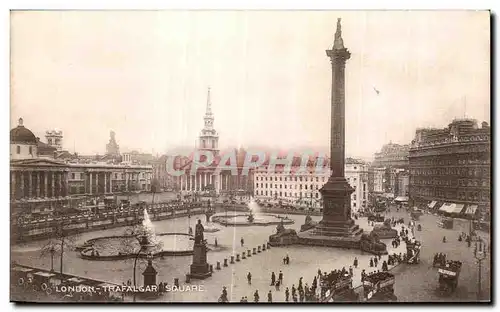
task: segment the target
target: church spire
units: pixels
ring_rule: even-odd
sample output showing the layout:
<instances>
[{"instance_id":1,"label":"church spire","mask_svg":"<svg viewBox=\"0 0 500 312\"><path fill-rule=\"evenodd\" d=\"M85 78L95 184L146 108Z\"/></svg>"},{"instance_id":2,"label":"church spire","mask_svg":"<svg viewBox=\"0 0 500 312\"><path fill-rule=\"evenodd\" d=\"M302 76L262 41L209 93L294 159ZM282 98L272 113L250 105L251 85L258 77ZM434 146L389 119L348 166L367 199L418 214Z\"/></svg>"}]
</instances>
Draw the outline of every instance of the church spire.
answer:
<instances>
[{"instance_id":1,"label":"church spire","mask_svg":"<svg viewBox=\"0 0 500 312\"><path fill-rule=\"evenodd\" d=\"M337 25L334 42L333 49L336 50L344 49L344 46L342 37L341 22L341 18L338 18L337 21Z\"/></svg>"},{"instance_id":2,"label":"church spire","mask_svg":"<svg viewBox=\"0 0 500 312\"><path fill-rule=\"evenodd\" d=\"M207 101L206 112L206 116L211 116L212 114L211 106L210 91L210 87L208 87Z\"/></svg>"}]
</instances>

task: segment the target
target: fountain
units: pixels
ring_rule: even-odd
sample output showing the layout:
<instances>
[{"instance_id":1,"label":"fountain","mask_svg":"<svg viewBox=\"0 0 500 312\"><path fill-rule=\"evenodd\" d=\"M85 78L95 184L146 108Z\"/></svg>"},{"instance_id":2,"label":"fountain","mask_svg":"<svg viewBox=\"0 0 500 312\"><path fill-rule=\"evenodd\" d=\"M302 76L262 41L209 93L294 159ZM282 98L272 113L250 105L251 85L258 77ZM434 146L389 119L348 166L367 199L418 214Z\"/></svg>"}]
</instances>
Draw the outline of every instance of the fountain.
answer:
<instances>
[{"instance_id":1,"label":"fountain","mask_svg":"<svg viewBox=\"0 0 500 312\"><path fill-rule=\"evenodd\" d=\"M191 255L193 252L193 241L189 239L192 235L181 233L157 233L146 209L144 209L142 223L134 228L125 231L124 235L93 238L85 242L83 246L80 254L83 259L92 260L119 260L134 257L138 253L142 256L150 255L154 257L173 255Z\"/></svg>"},{"instance_id":2,"label":"fountain","mask_svg":"<svg viewBox=\"0 0 500 312\"><path fill-rule=\"evenodd\" d=\"M226 213L219 213L212 216L212 221L226 226L244 226L259 225L263 226L272 225L276 225L281 223L288 224L292 224L295 222L289 218L278 215L266 214L260 212L260 207L252 198L248 204L248 212L246 213L231 212L230 214Z\"/></svg>"},{"instance_id":3,"label":"fountain","mask_svg":"<svg viewBox=\"0 0 500 312\"><path fill-rule=\"evenodd\" d=\"M142 246L146 247L150 247L157 246L159 243L155 231L154 226L151 221L148 213L146 208L144 208L143 215L142 227L139 228L139 233L138 238L141 245Z\"/></svg>"}]
</instances>

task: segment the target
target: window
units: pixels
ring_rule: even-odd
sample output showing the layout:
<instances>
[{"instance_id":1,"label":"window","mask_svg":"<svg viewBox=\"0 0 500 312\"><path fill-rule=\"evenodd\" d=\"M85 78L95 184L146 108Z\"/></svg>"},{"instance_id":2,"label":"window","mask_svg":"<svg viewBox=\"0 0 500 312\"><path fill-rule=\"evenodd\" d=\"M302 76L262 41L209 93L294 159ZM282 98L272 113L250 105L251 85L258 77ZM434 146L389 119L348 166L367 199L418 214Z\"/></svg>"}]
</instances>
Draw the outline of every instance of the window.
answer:
<instances>
[{"instance_id":1,"label":"window","mask_svg":"<svg viewBox=\"0 0 500 312\"><path fill-rule=\"evenodd\" d=\"M356 194L353 194L353 200L356 200Z\"/></svg>"},{"instance_id":2,"label":"window","mask_svg":"<svg viewBox=\"0 0 500 312\"><path fill-rule=\"evenodd\" d=\"M212 148L215 148L215 140L212 140Z\"/></svg>"},{"instance_id":3,"label":"window","mask_svg":"<svg viewBox=\"0 0 500 312\"><path fill-rule=\"evenodd\" d=\"M73 173L71 174L73 181L75 178L75 173Z\"/></svg>"},{"instance_id":4,"label":"window","mask_svg":"<svg viewBox=\"0 0 500 312\"><path fill-rule=\"evenodd\" d=\"M29 154L32 155L33 153L31 145L29 148Z\"/></svg>"},{"instance_id":5,"label":"window","mask_svg":"<svg viewBox=\"0 0 500 312\"><path fill-rule=\"evenodd\" d=\"M307 185L303 186L305 187L305 190L307 190Z\"/></svg>"},{"instance_id":6,"label":"window","mask_svg":"<svg viewBox=\"0 0 500 312\"><path fill-rule=\"evenodd\" d=\"M16 149L17 154L20 154L20 150L21 150L20 146L17 146Z\"/></svg>"}]
</instances>

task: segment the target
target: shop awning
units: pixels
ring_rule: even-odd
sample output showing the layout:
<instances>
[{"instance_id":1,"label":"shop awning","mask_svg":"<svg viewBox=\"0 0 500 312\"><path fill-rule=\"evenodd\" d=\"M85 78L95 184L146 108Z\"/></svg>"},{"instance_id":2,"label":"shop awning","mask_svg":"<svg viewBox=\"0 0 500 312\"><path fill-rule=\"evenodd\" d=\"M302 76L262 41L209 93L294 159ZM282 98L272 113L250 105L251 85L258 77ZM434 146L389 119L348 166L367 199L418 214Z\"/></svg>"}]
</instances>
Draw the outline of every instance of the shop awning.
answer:
<instances>
[{"instance_id":1,"label":"shop awning","mask_svg":"<svg viewBox=\"0 0 500 312\"><path fill-rule=\"evenodd\" d=\"M464 206L464 204L453 204L454 206L453 210L450 212L453 213L458 214L463 210Z\"/></svg>"},{"instance_id":2,"label":"shop awning","mask_svg":"<svg viewBox=\"0 0 500 312\"><path fill-rule=\"evenodd\" d=\"M470 215L474 215L476 212L478 208L478 205L468 205L466 209L465 214Z\"/></svg>"},{"instance_id":3,"label":"shop awning","mask_svg":"<svg viewBox=\"0 0 500 312\"><path fill-rule=\"evenodd\" d=\"M428 204L428 207L431 209L435 208L434 207L437 203L437 201L432 201L432 202Z\"/></svg>"},{"instance_id":4,"label":"shop awning","mask_svg":"<svg viewBox=\"0 0 500 312\"><path fill-rule=\"evenodd\" d=\"M455 204L451 203L444 203L439 210L440 211L450 213L454 210Z\"/></svg>"},{"instance_id":5,"label":"shop awning","mask_svg":"<svg viewBox=\"0 0 500 312\"><path fill-rule=\"evenodd\" d=\"M405 202L409 201L408 200L408 197L404 196L399 196L395 198L394 201Z\"/></svg>"}]
</instances>

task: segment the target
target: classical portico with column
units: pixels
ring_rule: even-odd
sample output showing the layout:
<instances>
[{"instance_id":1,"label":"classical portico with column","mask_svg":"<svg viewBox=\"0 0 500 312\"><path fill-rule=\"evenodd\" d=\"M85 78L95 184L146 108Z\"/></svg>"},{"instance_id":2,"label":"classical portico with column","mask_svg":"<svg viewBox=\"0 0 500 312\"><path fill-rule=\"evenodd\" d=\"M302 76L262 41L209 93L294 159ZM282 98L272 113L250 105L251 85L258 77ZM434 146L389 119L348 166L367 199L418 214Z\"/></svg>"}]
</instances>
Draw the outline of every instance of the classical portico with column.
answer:
<instances>
[{"instance_id":1,"label":"classical portico with column","mask_svg":"<svg viewBox=\"0 0 500 312\"><path fill-rule=\"evenodd\" d=\"M68 199L70 194L68 181L69 173L69 167L64 163L46 159L25 159L23 160L11 160L10 173L10 187L11 203L17 204L18 207L23 207L23 211L29 210L30 211L35 210L36 212L53 210L56 206L63 205Z\"/></svg>"}]
</instances>

